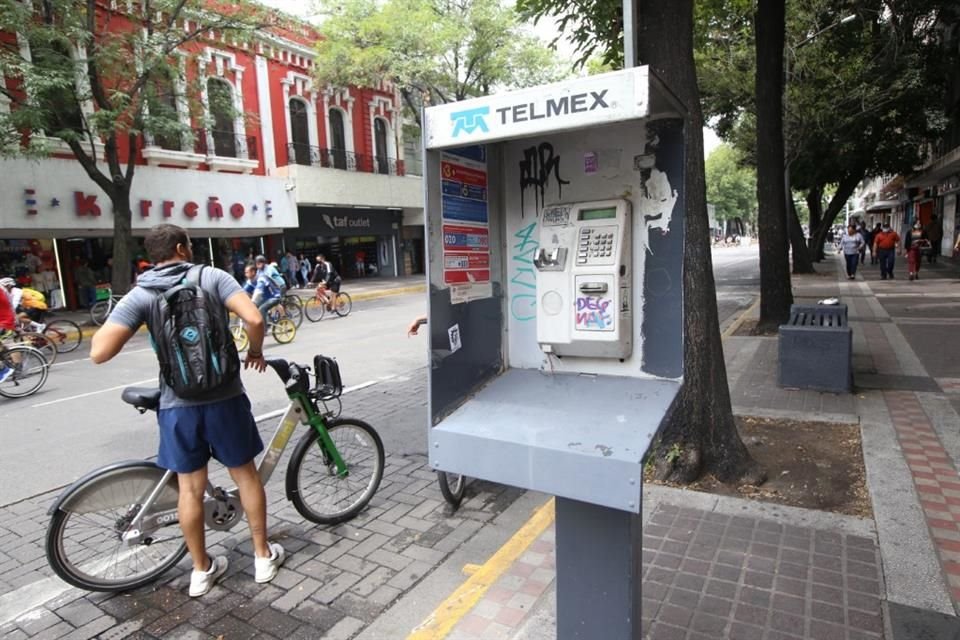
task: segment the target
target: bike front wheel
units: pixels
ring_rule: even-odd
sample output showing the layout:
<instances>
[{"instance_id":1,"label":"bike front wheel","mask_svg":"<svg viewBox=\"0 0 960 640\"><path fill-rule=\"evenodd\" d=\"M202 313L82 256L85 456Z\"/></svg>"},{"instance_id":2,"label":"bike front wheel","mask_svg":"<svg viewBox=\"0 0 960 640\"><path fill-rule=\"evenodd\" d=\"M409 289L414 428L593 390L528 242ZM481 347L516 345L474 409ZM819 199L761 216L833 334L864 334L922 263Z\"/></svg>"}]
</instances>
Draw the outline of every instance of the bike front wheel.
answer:
<instances>
[{"instance_id":1,"label":"bike front wheel","mask_svg":"<svg viewBox=\"0 0 960 640\"><path fill-rule=\"evenodd\" d=\"M70 487L49 522L46 538L46 556L51 567L60 578L73 586L92 591L114 592L132 589L148 584L179 562L186 552L186 546L175 514L178 498L178 486L174 475L153 504L152 513L171 513L169 523L145 535L139 544L127 544L122 537L149 494L159 486L165 471L148 461L136 461L109 467L94 473Z\"/></svg>"},{"instance_id":2,"label":"bike front wheel","mask_svg":"<svg viewBox=\"0 0 960 640\"><path fill-rule=\"evenodd\" d=\"M466 479L463 475L441 471L437 471L439 487L442 495L447 502L455 509L459 507L462 501L465 491Z\"/></svg>"},{"instance_id":3,"label":"bike front wheel","mask_svg":"<svg viewBox=\"0 0 960 640\"><path fill-rule=\"evenodd\" d=\"M284 299L283 305L286 315L294 324L298 329L302 325L304 312L303 311L302 303L298 296L289 296Z\"/></svg>"},{"instance_id":4,"label":"bike front wheel","mask_svg":"<svg viewBox=\"0 0 960 640\"><path fill-rule=\"evenodd\" d=\"M276 341L281 344L286 344L292 342L295 338L297 329L296 325L291 319L284 317L273 324L272 333L273 336Z\"/></svg>"},{"instance_id":5,"label":"bike front wheel","mask_svg":"<svg viewBox=\"0 0 960 640\"><path fill-rule=\"evenodd\" d=\"M113 304L113 300L111 299L97 301L90 309L90 314L91 320L95 325L100 326L104 323L112 310Z\"/></svg>"},{"instance_id":6,"label":"bike front wheel","mask_svg":"<svg viewBox=\"0 0 960 640\"><path fill-rule=\"evenodd\" d=\"M65 353L74 351L79 347L82 341L82 332L80 327L77 323L70 320L61 319L48 322L43 332L47 337L53 341L58 353Z\"/></svg>"},{"instance_id":7,"label":"bike front wheel","mask_svg":"<svg viewBox=\"0 0 960 640\"><path fill-rule=\"evenodd\" d=\"M247 333L242 325L237 324L237 325L232 326L230 330L238 352L243 352L249 347L249 339Z\"/></svg>"},{"instance_id":8,"label":"bike front wheel","mask_svg":"<svg viewBox=\"0 0 960 640\"><path fill-rule=\"evenodd\" d=\"M376 493L383 475L385 456L382 441L374 428L358 419L335 419L327 423L327 431L346 466L346 475L339 475L336 466L315 429L311 427L300 441L292 454L286 475L286 491L298 512L307 520L320 524L337 524L351 519L361 512Z\"/></svg>"},{"instance_id":9,"label":"bike front wheel","mask_svg":"<svg viewBox=\"0 0 960 640\"><path fill-rule=\"evenodd\" d=\"M21 344L3 348L4 352L0 361L0 371L9 368L14 371L0 383L0 396L11 398L18 398L25 397L37 392L45 383L49 373L49 365L42 352L33 347Z\"/></svg>"},{"instance_id":10,"label":"bike front wheel","mask_svg":"<svg viewBox=\"0 0 960 640\"><path fill-rule=\"evenodd\" d=\"M315 297L308 300L304 306L304 313L310 322L318 322L323 318L326 310L325 305L320 299Z\"/></svg>"},{"instance_id":11,"label":"bike front wheel","mask_svg":"<svg viewBox=\"0 0 960 640\"><path fill-rule=\"evenodd\" d=\"M352 300L348 293L340 292L336 294L334 309L337 315L341 317L346 317L352 311Z\"/></svg>"}]
</instances>

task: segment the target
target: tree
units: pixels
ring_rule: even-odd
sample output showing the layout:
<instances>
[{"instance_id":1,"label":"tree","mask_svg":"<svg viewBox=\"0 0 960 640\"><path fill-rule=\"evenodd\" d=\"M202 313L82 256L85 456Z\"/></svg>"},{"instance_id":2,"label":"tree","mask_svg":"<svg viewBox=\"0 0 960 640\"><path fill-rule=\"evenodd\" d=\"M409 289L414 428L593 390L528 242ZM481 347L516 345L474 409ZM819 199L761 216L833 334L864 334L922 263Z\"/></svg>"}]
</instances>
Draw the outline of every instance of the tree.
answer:
<instances>
[{"instance_id":1,"label":"tree","mask_svg":"<svg viewBox=\"0 0 960 640\"><path fill-rule=\"evenodd\" d=\"M114 228L112 289L119 294L127 290L131 279L131 192L136 170L136 161L144 136L193 136L188 125L183 125L173 105L199 94L199 90L180 96L175 87L187 87L197 78L183 75L180 62L189 62L199 54L200 45L212 37L243 41L272 20L260 10L243 4L223 5L213 14L210 3L202 0L148 0L132 4L134 11L122 14L110 11L98 0L46 0L39 2L6 2L0 12L0 33L17 35L0 41L0 72L9 81L0 84L0 91L10 103L10 112L0 114L0 130L4 135L2 152L9 155L46 155L51 151L50 140L58 139L66 144L87 175L104 193L112 204Z\"/></svg>"},{"instance_id":2,"label":"tree","mask_svg":"<svg viewBox=\"0 0 960 640\"><path fill-rule=\"evenodd\" d=\"M488 94L494 89L530 86L560 79L570 72L546 45L527 33L515 11L500 0L345 0L329 12L323 23L324 39L318 43L315 76L321 85L344 86L350 85L371 86L385 78L395 83L418 126L422 104L448 102Z\"/></svg>"},{"instance_id":3,"label":"tree","mask_svg":"<svg viewBox=\"0 0 960 640\"><path fill-rule=\"evenodd\" d=\"M782 106L785 3L772 0L759 0L755 19L756 49L756 139L758 219L761 287L759 330L774 330L788 319L792 296L788 254L788 237L784 159Z\"/></svg>"},{"instance_id":4,"label":"tree","mask_svg":"<svg viewBox=\"0 0 960 640\"><path fill-rule=\"evenodd\" d=\"M651 450L658 478L688 483L708 472L724 482L761 482L765 477L764 472L750 456L738 434L733 417L720 334L709 235L703 155L702 117L693 52L693 0L639 0L637 21L640 63L649 65L675 94L687 110L685 149L686 236L683 260L684 316L684 387L676 402L672 416L659 435ZM521 7L529 15L553 15L563 25L573 26L572 37L584 61L596 52L613 62L622 46L622 30L616 26L621 14L609 4L595 5L592 0L525 0ZM667 453L676 450L683 452L679 457ZM597 34L603 34L604 40L597 40Z\"/></svg>"},{"instance_id":5,"label":"tree","mask_svg":"<svg viewBox=\"0 0 960 640\"><path fill-rule=\"evenodd\" d=\"M722 144L713 151L705 162L705 173L707 201L715 206L717 220L728 221L738 220L745 224L754 225L757 211L756 190L756 174L753 168L745 165L739 152L731 144Z\"/></svg>"}]
</instances>

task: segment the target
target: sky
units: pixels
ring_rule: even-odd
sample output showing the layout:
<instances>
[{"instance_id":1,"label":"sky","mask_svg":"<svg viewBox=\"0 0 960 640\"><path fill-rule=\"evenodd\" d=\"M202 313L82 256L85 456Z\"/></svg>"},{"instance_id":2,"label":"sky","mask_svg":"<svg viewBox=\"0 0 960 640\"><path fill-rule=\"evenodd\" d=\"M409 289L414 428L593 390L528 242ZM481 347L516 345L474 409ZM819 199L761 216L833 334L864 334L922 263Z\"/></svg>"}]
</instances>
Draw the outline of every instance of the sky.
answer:
<instances>
[{"instance_id":1,"label":"sky","mask_svg":"<svg viewBox=\"0 0 960 640\"><path fill-rule=\"evenodd\" d=\"M314 8L315 4L313 0L260 0L261 3L299 17L309 20L317 13ZM705 159L722 142L710 128L704 128L704 155ZM547 42L556 32L555 24L548 20L542 20L534 27L534 32ZM573 46L569 43L562 40L558 43L558 49L562 55L573 59Z\"/></svg>"}]
</instances>

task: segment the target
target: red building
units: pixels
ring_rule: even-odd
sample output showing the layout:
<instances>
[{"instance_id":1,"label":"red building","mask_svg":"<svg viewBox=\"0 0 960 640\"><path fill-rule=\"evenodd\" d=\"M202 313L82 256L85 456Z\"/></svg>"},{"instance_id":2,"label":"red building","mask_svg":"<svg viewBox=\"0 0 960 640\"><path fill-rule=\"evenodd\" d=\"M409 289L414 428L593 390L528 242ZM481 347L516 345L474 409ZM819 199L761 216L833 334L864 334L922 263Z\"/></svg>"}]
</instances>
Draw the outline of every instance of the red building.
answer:
<instances>
[{"instance_id":1,"label":"red building","mask_svg":"<svg viewBox=\"0 0 960 640\"><path fill-rule=\"evenodd\" d=\"M185 45L173 97L198 86L202 115L189 107L186 100L171 98L170 104L188 135L143 136L138 143L132 198L134 235L141 235L156 222L168 220L190 228L197 259L232 269L252 252L274 256L288 250L309 258L322 250L347 277L358 274L357 257L363 258L365 274L398 275L422 270L422 204L420 178L405 163L399 95L387 82L375 87L319 88L312 79L314 28L292 20L284 27L261 31L251 43L236 43L220 34ZM44 140L51 153L47 159L0 159L0 183L8 200L0 210L0 274L16 274L71 305L76 301L75 267L87 262L102 283L109 281L113 223L107 198L83 170L63 141L34 132L35 140ZM104 1L102 18L121 29L127 3ZM29 43L8 34L28 60L31 54ZM0 111L13 108L0 93ZM7 78L7 90L18 90L17 80ZM86 54L76 47L71 53L78 60ZM189 30L189 19L176 26ZM78 89L86 79L78 75Z\"/></svg>"}]
</instances>

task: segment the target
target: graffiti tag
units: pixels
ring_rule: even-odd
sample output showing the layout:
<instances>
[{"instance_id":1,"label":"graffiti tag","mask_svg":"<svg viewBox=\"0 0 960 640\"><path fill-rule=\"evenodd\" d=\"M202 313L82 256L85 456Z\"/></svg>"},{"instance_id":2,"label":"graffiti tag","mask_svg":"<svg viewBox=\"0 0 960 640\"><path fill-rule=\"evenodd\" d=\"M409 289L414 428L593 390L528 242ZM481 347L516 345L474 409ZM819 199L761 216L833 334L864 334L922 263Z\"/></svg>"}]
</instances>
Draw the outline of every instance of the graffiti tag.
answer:
<instances>
[{"instance_id":1,"label":"graffiti tag","mask_svg":"<svg viewBox=\"0 0 960 640\"><path fill-rule=\"evenodd\" d=\"M524 155L519 164L520 178L521 218L524 214L524 193L528 187L534 187L536 211L540 212L541 204L545 204L545 192L550 180L551 172L556 180L558 189L558 197L562 200L562 186L571 181L562 179L559 172L560 156L555 154L553 145L545 141L537 146L530 147L524 150Z\"/></svg>"},{"instance_id":2,"label":"graffiti tag","mask_svg":"<svg viewBox=\"0 0 960 640\"><path fill-rule=\"evenodd\" d=\"M603 298L592 296L582 296L577 298L576 303L576 329L581 330L603 330L613 325L613 316L608 312L613 302L610 298Z\"/></svg>"},{"instance_id":3,"label":"graffiti tag","mask_svg":"<svg viewBox=\"0 0 960 640\"><path fill-rule=\"evenodd\" d=\"M515 272L511 279L513 285L510 303L511 316L516 320L523 322L535 319L536 315L536 273L533 264L533 259L540 244L535 236L537 223L533 222L517 231L513 236L518 242L512 246L511 259L511 265L515 268Z\"/></svg>"}]
</instances>

